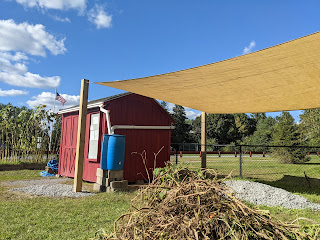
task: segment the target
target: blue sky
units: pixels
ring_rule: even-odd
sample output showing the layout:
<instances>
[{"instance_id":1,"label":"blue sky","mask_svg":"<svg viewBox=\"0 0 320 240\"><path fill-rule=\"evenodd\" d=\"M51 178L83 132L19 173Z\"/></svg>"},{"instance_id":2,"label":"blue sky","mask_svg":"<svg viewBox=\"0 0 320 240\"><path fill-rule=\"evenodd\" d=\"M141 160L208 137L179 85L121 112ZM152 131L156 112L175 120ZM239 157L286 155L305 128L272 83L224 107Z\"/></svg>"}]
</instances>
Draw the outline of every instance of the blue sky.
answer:
<instances>
[{"instance_id":1,"label":"blue sky","mask_svg":"<svg viewBox=\"0 0 320 240\"><path fill-rule=\"evenodd\" d=\"M110 0L0 0L0 103L10 102L15 105L32 107L39 104L45 104L52 109L55 86L67 101L66 107L77 104L79 100L80 80L86 78L93 82L119 80L147 76L175 71L223 60L268 47L319 31L320 27L320 1L271 0L267 1L238 1L234 0L218 1L209 0L197 1L182 0L140 1L124 0L120 1ZM89 95L90 100L121 93L121 90L90 84ZM192 118L196 116L199 112L187 108L187 115ZM292 113L296 120L301 111L296 111ZM62 108L61 104L57 102L57 108Z\"/></svg>"}]
</instances>

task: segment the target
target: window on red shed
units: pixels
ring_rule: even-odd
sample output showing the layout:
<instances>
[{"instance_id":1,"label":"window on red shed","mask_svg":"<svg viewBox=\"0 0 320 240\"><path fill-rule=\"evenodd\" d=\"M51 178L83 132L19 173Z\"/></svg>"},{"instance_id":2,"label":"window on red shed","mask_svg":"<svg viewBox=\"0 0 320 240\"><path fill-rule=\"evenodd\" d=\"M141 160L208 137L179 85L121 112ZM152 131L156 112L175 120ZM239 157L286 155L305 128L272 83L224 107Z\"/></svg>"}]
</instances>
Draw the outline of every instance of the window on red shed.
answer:
<instances>
[{"instance_id":1,"label":"window on red shed","mask_svg":"<svg viewBox=\"0 0 320 240\"><path fill-rule=\"evenodd\" d=\"M91 114L90 125L89 145L88 154L88 158L91 159L97 159L98 148L99 136L99 128L100 114L98 113L94 114Z\"/></svg>"}]
</instances>

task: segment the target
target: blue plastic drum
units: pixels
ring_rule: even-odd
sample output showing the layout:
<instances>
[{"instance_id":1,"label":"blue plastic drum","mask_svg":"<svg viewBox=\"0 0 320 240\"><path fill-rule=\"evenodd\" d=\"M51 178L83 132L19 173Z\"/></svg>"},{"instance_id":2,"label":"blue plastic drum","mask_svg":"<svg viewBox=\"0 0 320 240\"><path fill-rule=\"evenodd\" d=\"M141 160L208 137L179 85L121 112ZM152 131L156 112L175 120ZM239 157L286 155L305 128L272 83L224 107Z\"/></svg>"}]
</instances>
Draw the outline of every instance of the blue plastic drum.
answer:
<instances>
[{"instance_id":1,"label":"blue plastic drum","mask_svg":"<svg viewBox=\"0 0 320 240\"><path fill-rule=\"evenodd\" d=\"M104 135L103 143L101 155L101 169L108 170L123 170L124 165L125 147L125 136L123 135L118 135L114 134L112 135L106 135L108 134Z\"/></svg>"},{"instance_id":2,"label":"blue plastic drum","mask_svg":"<svg viewBox=\"0 0 320 240\"><path fill-rule=\"evenodd\" d=\"M107 169L110 170L123 170L124 166L125 146L125 136L123 135L116 135L114 134L109 137L108 145L107 162Z\"/></svg>"},{"instance_id":3,"label":"blue plastic drum","mask_svg":"<svg viewBox=\"0 0 320 240\"><path fill-rule=\"evenodd\" d=\"M112 135L109 135L105 134L103 138L103 140L101 154L100 168L104 170L107 170L107 159L108 149L108 145L109 137Z\"/></svg>"}]
</instances>

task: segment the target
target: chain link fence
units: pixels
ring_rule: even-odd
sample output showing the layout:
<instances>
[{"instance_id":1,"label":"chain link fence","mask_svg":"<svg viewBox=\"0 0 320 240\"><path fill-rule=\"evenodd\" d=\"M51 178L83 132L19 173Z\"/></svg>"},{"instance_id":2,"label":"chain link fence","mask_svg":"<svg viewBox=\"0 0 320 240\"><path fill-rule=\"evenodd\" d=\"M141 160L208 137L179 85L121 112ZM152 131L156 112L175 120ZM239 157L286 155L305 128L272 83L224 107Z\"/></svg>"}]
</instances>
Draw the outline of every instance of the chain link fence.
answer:
<instances>
[{"instance_id":1,"label":"chain link fence","mask_svg":"<svg viewBox=\"0 0 320 240\"><path fill-rule=\"evenodd\" d=\"M231 173L232 177L239 178L251 179L280 187L289 188L290 191L300 191L314 193L320 193L320 147L308 146L276 146L254 145L206 145L207 153L206 168L215 169L219 174L225 176ZM184 143L180 144L171 144L171 156L170 158L171 164L197 169L201 169L201 145L193 143L191 144Z\"/></svg>"}]
</instances>

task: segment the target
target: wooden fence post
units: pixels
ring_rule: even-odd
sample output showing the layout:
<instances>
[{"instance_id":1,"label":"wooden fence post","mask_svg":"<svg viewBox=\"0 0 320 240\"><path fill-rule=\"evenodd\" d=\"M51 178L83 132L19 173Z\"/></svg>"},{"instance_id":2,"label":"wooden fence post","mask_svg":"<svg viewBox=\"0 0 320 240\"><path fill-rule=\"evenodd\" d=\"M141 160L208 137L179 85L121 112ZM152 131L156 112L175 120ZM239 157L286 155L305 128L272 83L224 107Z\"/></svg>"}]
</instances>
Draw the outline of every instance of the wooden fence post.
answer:
<instances>
[{"instance_id":1,"label":"wooden fence post","mask_svg":"<svg viewBox=\"0 0 320 240\"><path fill-rule=\"evenodd\" d=\"M206 168L206 114L207 113L203 112L201 114L201 168L204 169Z\"/></svg>"},{"instance_id":2,"label":"wooden fence post","mask_svg":"<svg viewBox=\"0 0 320 240\"><path fill-rule=\"evenodd\" d=\"M85 79L81 80L80 102L79 108L78 129L77 137L76 156L75 163L74 182L74 186L73 191L76 192L81 192L82 190L82 183L83 169L84 149L85 139L86 127L87 109L88 95L88 91L89 81Z\"/></svg>"},{"instance_id":3,"label":"wooden fence post","mask_svg":"<svg viewBox=\"0 0 320 240\"><path fill-rule=\"evenodd\" d=\"M242 178L242 147L240 144L239 149L239 157L240 155L239 162L240 166L239 169L240 178Z\"/></svg>"}]
</instances>

